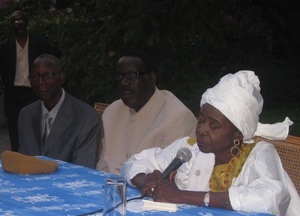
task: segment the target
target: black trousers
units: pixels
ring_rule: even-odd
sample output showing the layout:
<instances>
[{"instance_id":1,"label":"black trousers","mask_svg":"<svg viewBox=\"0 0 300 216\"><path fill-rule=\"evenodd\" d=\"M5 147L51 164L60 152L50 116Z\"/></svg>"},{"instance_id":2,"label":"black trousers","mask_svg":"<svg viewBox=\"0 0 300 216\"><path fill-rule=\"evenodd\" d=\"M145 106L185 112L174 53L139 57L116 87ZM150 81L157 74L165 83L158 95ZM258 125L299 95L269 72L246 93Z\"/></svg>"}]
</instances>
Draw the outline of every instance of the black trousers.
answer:
<instances>
[{"instance_id":1,"label":"black trousers","mask_svg":"<svg viewBox=\"0 0 300 216\"><path fill-rule=\"evenodd\" d=\"M17 124L18 126L18 117L21 109L31 103L37 100L37 96L33 92L32 88L15 86L13 89L12 94L11 94L6 98L5 103L5 107L7 119L9 133L11 148L12 151L16 151L17 152L19 148L18 129Z\"/></svg>"}]
</instances>

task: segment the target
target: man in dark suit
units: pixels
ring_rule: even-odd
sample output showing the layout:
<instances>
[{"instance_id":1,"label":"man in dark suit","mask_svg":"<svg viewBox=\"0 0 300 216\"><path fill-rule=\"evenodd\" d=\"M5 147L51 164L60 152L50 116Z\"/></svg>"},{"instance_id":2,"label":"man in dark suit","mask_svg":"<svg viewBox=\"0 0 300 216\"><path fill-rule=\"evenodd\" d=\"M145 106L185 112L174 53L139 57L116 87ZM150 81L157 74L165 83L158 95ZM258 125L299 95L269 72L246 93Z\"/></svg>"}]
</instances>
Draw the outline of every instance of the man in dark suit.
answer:
<instances>
[{"instance_id":1,"label":"man in dark suit","mask_svg":"<svg viewBox=\"0 0 300 216\"><path fill-rule=\"evenodd\" d=\"M4 96L5 112L8 124L11 147L13 151L18 151L19 143L18 144L17 123L18 117L20 109L38 99L33 92L29 81L27 77L29 75L32 63L36 57L44 53L49 53L53 54L53 50L49 44L47 38L32 35L27 33L28 19L22 11L14 11L10 18L11 26L15 37L7 40L0 44L0 75L2 78L4 86Z\"/></svg>"},{"instance_id":2,"label":"man in dark suit","mask_svg":"<svg viewBox=\"0 0 300 216\"><path fill-rule=\"evenodd\" d=\"M73 97L65 91L62 87L65 80L65 75L57 58L48 54L43 54L35 59L32 66L32 70L29 77L33 90L38 96L40 100L36 101L22 109L20 113L18 123L20 147L18 152L28 155L41 155L62 160L91 168L95 168L98 159L97 154L98 146L100 138L100 117L96 111L89 105Z\"/></svg>"}]
</instances>

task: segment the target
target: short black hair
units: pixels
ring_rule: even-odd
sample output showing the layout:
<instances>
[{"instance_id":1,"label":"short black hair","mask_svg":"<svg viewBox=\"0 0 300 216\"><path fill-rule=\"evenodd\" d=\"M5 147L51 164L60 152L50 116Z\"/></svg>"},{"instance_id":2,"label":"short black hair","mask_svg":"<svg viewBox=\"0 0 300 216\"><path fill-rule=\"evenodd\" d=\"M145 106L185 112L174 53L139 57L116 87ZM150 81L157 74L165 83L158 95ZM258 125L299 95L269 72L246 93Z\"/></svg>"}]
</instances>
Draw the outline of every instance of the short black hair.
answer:
<instances>
[{"instance_id":1,"label":"short black hair","mask_svg":"<svg viewBox=\"0 0 300 216\"><path fill-rule=\"evenodd\" d=\"M138 50L129 50L121 53L119 58L126 56L135 57L136 57L141 59L144 66L147 72L152 72L157 73L157 66L153 58L148 54L142 51Z\"/></svg>"},{"instance_id":2,"label":"short black hair","mask_svg":"<svg viewBox=\"0 0 300 216\"><path fill-rule=\"evenodd\" d=\"M45 59L52 60L58 72L64 71L63 70L60 62L54 55L48 54L41 54L41 55L35 58L34 62L38 59Z\"/></svg>"},{"instance_id":3,"label":"short black hair","mask_svg":"<svg viewBox=\"0 0 300 216\"><path fill-rule=\"evenodd\" d=\"M10 19L11 22L12 20L13 15L17 13L21 14L22 18L27 22L29 21L28 17L26 13L20 10L16 10L11 14L9 19Z\"/></svg>"}]
</instances>

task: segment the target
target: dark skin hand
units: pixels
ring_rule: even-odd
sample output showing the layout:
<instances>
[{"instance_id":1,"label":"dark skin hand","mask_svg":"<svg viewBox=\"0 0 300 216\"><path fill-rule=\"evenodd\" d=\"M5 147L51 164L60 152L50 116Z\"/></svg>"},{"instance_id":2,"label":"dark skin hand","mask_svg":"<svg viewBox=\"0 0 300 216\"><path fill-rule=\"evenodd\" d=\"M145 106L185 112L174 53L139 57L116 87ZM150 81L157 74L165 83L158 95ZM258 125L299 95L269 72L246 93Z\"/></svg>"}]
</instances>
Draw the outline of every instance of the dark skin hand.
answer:
<instances>
[{"instance_id":1,"label":"dark skin hand","mask_svg":"<svg viewBox=\"0 0 300 216\"><path fill-rule=\"evenodd\" d=\"M154 172L147 174L138 174L133 180L133 181L138 180L140 184L140 187L142 196L144 196L153 197L154 201L163 202L168 202L177 203L179 202L175 200L177 196L174 196L174 194L180 194L181 190L180 191L174 181L176 173L178 172L174 171L170 173L169 178L168 180L164 180L161 172L157 170L152 171ZM169 200L167 197L172 198L174 198Z\"/></svg>"},{"instance_id":2,"label":"dark skin hand","mask_svg":"<svg viewBox=\"0 0 300 216\"><path fill-rule=\"evenodd\" d=\"M203 206L204 204L203 200L206 192L201 192L181 190L178 188L174 180L177 172L173 171L170 175L168 180L164 180L162 177L162 173L158 170L154 170L153 172L148 174L142 173L138 174L132 179L132 183L141 190L142 196L152 197L154 201L158 202L175 203L182 203L194 205ZM228 192L218 192L216 193L210 192L210 201L209 206L214 207L221 207L232 210L231 204L226 202L229 200L229 196ZM226 206L223 205L226 203Z\"/></svg>"},{"instance_id":3,"label":"dark skin hand","mask_svg":"<svg viewBox=\"0 0 300 216\"><path fill-rule=\"evenodd\" d=\"M152 171L154 172L148 174L142 173L139 174L132 179L132 183L137 187L143 191L141 192L142 196L144 196L153 197L153 193L155 189L157 184L159 181L163 181L163 178L161 172L157 170Z\"/></svg>"},{"instance_id":4,"label":"dark skin hand","mask_svg":"<svg viewBox=\"0 0 300 216\"><path fill-rule=\"evenodd\" d=\"M157 202L179 203L180 203L180 198L184 192L178 188L174 181L165 180L161 179L162 180L158 180L157 183L154 188L152 185L151 185L154 189L152 193L153 200ZM146 191L150 187L146 187L149 185L147 185L143 188L142 193L145 188Z\"/></svg>"}]
</instances>

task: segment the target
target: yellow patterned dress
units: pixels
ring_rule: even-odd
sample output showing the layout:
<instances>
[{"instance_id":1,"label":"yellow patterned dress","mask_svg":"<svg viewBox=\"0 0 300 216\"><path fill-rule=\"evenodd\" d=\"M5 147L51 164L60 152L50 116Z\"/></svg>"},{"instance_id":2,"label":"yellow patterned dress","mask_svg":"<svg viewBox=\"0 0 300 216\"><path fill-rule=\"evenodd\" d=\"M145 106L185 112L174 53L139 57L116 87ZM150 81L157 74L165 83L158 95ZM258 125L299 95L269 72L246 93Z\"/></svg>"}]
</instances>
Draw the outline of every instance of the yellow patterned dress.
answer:
<instances>
[{"instance_id":1,"label":"yellow patterned dress","mask_svg":"<svg viewBox=\"0 0 300 216\"><path fill-rule=\"evenodd\" d=\"M235 156L226 164L222 164L214 167L209 183L210 190L213 192L222 192L227 191L230 186L231 186L233 178L237 177L242 169L243 166L251 151L254 147L256 143L252 143L254 144L243 144L242 147L241 151L239 155Z\"/></svg>"}]
</instances>

